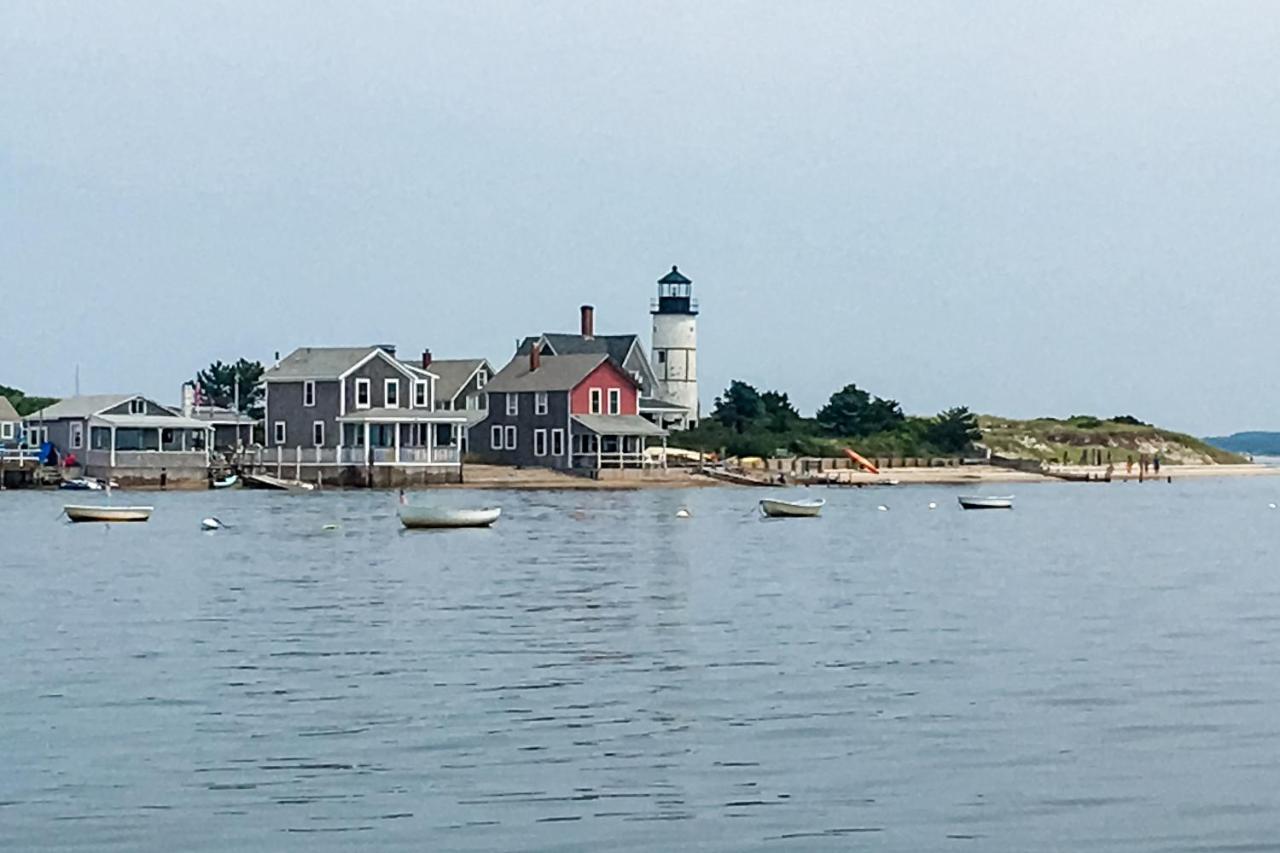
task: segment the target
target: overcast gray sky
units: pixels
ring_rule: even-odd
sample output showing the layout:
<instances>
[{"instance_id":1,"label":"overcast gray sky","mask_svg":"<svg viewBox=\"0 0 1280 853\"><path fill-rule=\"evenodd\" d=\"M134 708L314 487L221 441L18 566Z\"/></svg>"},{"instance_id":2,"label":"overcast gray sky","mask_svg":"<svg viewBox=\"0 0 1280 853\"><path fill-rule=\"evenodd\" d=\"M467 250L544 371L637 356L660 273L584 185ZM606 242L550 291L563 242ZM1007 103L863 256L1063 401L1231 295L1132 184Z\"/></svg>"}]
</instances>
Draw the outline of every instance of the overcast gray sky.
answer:
<instances>
[{"instance_id":1,"label":"overcast gray sky","mask_svg":"<svg viewBox=\"0 0 1280 853\"><path fill-rule=\"evenodd\" d=\"M507 360L518 335L575 328L578 304L595 302L600 331L647 333L655 279L675 262L696 281L703 406L733 377L785 390L808 412L849 380L925 414L956 403L1013 416L1128 413L1194 432L1280 426L1272 377L1280 252L1280 15L1271 3L541 2L537 3L95 2L0 5L0 383L56 395L70 394L78 361L84 392L143 391L176 402L179 384L211 359L270 358L300 345L395 343L404 351Z\"/></svg>"}]
</instances>

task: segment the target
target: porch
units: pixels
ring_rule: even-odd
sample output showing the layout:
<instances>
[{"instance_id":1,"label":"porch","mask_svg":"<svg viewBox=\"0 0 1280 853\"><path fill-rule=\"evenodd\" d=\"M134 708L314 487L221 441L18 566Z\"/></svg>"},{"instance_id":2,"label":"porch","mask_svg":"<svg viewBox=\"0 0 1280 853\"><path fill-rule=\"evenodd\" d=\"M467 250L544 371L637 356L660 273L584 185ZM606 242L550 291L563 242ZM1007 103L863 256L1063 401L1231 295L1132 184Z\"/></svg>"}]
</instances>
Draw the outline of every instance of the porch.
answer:
<instances>
[{"instance_id":1,"label":"porch","mask_svg":"<svg viewBox=\"0 0 1280 853\"><path fill-rule=\"evenodd\" d=\"M665 446L666 432L644 418L636 415L576 415L572 417L571 466L576 469L633 468L653 467L655 463L646 452L648 439L660 438Z\"/></svg>"}]
</instances>

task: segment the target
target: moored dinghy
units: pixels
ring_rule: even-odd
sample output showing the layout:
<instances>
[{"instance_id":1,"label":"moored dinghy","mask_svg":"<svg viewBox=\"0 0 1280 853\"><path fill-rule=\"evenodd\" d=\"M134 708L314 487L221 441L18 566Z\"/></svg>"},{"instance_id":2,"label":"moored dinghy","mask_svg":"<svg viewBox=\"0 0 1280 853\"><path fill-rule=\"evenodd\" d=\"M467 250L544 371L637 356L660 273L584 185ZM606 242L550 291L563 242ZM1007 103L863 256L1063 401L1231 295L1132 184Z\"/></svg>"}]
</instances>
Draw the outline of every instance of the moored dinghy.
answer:
<instances>
[{"instance_id":1,"label":"moored dinghy","mask_svg":"<svg viewBox=\"0 0 1280 853\"><path fill-rule=\"evenodd\" d=\"M765 499L759 502L760 510L766 517L774 518L814 517L818 516L825 503L824 499L798 501L788 501Z\"/></svg>"},{"instance_id":2,"label":"moored dinghy","mask_svg":"<svg viewBox=\"0 0 1280 853\"><path fill-rule=\"evenodd\" d=\"M498 507L477 509L455 509L442 507L402 505L399 511L399 517L404 527L410 529L439 529L488 527L498 520L502 510Z\"/></svg>"},{"instance_id":3,"label":"moored dinghy","mask_svg":"<svg viewBox=\"0 0 1280 853\"><path fill-rule=\"evenodd\" d=\"M134 507L67 505L62 508L71 522L148 522L154 507L146 506L134 506Z\"/></svg>"},{"instance_id":4,"label":"moored dinghy","mask_svg":"<svg viewBox=\"0 0 1280 853\"><path fill-rule=\"evenodd\" d=\"M992 496L987 497L975 496L959 496L958 500L962 508L968 510L991 509L1013 509L1013 496L998 497Z\"/></svg>"}]
</instances>

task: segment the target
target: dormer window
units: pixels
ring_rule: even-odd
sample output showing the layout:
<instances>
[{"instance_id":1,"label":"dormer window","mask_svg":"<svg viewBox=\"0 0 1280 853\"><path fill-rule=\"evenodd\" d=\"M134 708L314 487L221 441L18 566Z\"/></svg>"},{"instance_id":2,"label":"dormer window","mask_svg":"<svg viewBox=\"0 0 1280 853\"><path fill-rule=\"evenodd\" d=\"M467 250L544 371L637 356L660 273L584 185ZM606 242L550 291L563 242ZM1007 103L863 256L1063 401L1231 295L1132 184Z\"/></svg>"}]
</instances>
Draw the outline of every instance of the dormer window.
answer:
<instances>
[{"instance_id":1,"label":"dormer window","mask_svg":"<svg viewBox=\"0 0 1280 853\"><path fill-rule=\"evenodd\" d=\"M136 398L129 401L129 413L132 415L146 415L146 401L140 398Z\"/></svg>"},{"instance_id":2,"label":"dormer window","mask_svg":"<svg viewBox=\"0 0 1280 853\"><path fill-rule=\"evenodd\" d=\"M480 369L477 374L477 390L482 389L486 386L488 377L487 371L484 369Z\"/></svg>"}]
</instances>

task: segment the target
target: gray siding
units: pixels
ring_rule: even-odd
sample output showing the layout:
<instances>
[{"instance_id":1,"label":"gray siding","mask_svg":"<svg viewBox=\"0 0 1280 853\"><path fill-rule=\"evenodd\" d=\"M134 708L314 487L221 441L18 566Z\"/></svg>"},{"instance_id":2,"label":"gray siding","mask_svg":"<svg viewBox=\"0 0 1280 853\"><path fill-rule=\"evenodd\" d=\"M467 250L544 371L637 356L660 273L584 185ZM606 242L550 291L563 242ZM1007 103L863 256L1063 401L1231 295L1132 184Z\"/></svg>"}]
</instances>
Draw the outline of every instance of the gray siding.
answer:
<instances>
[{"instance_id":1,"label":"gray siding","mask_svg":"<svg viewBox=\"0 0 1280 853\"><path fill-rule=\"evenodd\" d=\"M570 438L569 419L569 392L548 392L548 410L546 415L535 415L535 394L531 392L520 393L518 414L512 417L506 414L505 393L489 394L489 416L471 428L469 434L469 452L489 462L527 467L567 468ZM555 458L549 455L540 457L534 454L534 432L538 429L548 429L548 454L551 446L551 431L558 428L565 431L565 453ZM515 451L494 448L492 444L492 427L514 425L517 431L517 447Z\"/></svg>"},{"instance_id":2,"label":"gray siding","mask_svg":"<svg viewBox=\"0 0 1280 853\"><path fill-rule=\"evenodd\" d=\"M286 424L286 447L314 447L313 434L314 421L323 421L325 425L324 447L330 448L337 447L340 438L338 420L339 415L340 383L336 380L315 382L315 406L303 406L304 381L268 381L268 388L264 445L274 446L274 423L283 420Z\"/></svg>"},{"instance_id":3,"label":"gray siding","mask_svg":"<svg viewBox=\"0 0 1280 853\"><path fill-rule=\"evenodd\" d=\"M346 409L348 413L356 411L356 379L366 378L370 380L370 400L372 409L386 406L385 391L385 379L396 379L399 386L399 408L409 408L412 402L412 381L405 374L382 358L375 357L346 378Z\"/></svg>"},{"instance_id":4,"label":"gray siding","mask_svg":"<svg viewBox=\"0 0 1280 853\"><path fill-rule=\"evenodd\" d=\"M453 411L462 413L469 412L487 412L482 406L487 394L482 390L477 376L473 376L458 392L451 402ZM468 397L475 397L475 406L468 409Z\"/></svg>"}]
</instances>

